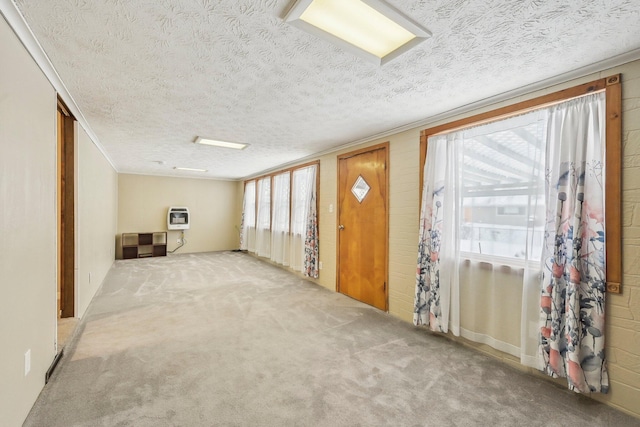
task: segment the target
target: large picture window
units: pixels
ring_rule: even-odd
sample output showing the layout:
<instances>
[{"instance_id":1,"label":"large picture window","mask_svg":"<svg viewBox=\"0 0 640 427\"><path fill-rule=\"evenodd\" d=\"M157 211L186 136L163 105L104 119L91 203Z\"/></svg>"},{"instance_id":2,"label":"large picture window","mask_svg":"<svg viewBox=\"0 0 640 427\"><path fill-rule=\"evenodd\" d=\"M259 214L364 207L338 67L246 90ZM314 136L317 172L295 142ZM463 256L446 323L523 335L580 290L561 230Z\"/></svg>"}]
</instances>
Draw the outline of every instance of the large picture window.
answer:
<instances>
[{"instance_id":1,"label":"large picture window","mask_svg":"<svg viewBox=\"0 0 640 427\"><path fill-rule=\"evenodd\" d=\"M426 162L428 141L431 137L458 130L470 128L509 117L514 117L525 113L597 91L603 91L606 100L605 125L606 170L605 183L605 203L607 214L605 220L607 232L606 237L606 257L607 273L606 284L608 292L617 293L621 292L622 271L621 240L622 227L621 208L622 131L621 120L622 110L621 75L614 75L597 80L497 109L423 130L420 137L420 183L424 182L424 166ZM505 206L496 206L499 215L505 215L503 209L512 209ZM531 129L527 129L527 133L520 132L521 136L531 137ZM423 187L421 183L420 190L420 198L422 198ZM506 220L503 216L498 222L502 224ZM480 252L476 245L475 252Z\"/></svg>"},{"instance_id":2,"label":"large picture window","mask_svg":"<svg viewBox=\"0 0 640 427\"><path fill-rule=\"evenodd\" d=\"M540 114L535 112L507 120L478 126L446 135L433 137L434 141L445 138L457 139L461 155L459 172L461 184L460 204L461 214L460 233L460 251L470 256L478 255L486 257L505 258L504 262L513 264L517 260L540 257L544 225L543 217L544 209L544 154L545 126ZM530 248L533 252L528 254L527 241L536 242Z\"/></svg>"},{"instance_id":3,"label":"large picture window","mask_svg":"<svg viewBox=\"0 0 640 427\"><path fill-rule=\"evenodd\" d=\"M620 76L613 76L502 109L423 131L422 136L424 166L422 176L421 213L414 315L414 323L428 325L432 330L453 333L519 357L524 365L537 367L554 377L566 377L570 389L581 392L607 392L609 387L604 348L606 291L614 292L620 289L620 170L621 152L620 129Z\"/></svg>"}]
</instances>

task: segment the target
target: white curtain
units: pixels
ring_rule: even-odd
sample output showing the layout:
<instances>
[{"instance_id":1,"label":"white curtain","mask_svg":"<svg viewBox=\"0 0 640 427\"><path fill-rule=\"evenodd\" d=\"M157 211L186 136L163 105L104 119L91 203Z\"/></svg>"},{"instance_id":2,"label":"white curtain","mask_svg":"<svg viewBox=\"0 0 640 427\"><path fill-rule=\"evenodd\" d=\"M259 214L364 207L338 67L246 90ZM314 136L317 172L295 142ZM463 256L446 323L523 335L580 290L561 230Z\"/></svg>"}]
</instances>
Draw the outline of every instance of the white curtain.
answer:
<instances>
[{"instance_id":1,"label":"white curtain","mask_svg":"<svg viewBox=\"0 0 640 427\"><path fill-rule=\"evenodd\" d=\"M541 257L544 223L544 158L547 122L545 110L538 110L526 114L463 130L460 145L463 155L460 171L462 210L459 227L462 232L477 231L480 238L484 234L499 235L495 239L481 238L473 242L459 238L466 246L462 252L470 260L463 265L458 264L460 275L460 291L461 335L470 340L483 343L520 358L524 365L536 367L537 357ZM500 183L495 176L484 175L477 168L485 162L499 169ZM486 214L488 208L495 213L492 222Z\"/></svg>"},{"instance_id":2,"label":"white curtain","mask_svg":"<svg viewBox=\"0 0 640 427\"><path fill-rule=\"evenodd\" d=\"M605 96L600 92L512 118L429 138L424 174L414 315L414 323L428 325L432 330L452 333L520 357L521 364L538 367L553 376L567 377L570 389L582 392L608 392L608 379L604 354L605 265L604 194L604 126Z\"/></svg>"},{"instance_id":3,"label":"white curtain","mask_svg":"<svg viewBox=\"0 0 640 427\"><path fill-rule=\"evenodd\" d=\"M287 266L289 265L289 247L290 239L289 235L290 201L290 173L286 172L273 177L273 212L271 232L271 260L277 263Z\"/></svg>"},{"instance_id":4,"label":"white curtain","mask_svg":"<svg viewBox=\"0 0 640 427\"><path fill-rule=\"evenodd\" d=\"M461 208L456 196L458 161L460 155L459 144L451 143L460 139L461 135L453 133L436 137L429 140L426 162L424 168L424 179L421 210L417 281L414 312L414 324L419 325L427 325L432 330L446 333L451 328L454 335L459 335L459 300L455 296L452 300L452 293L457 297L459 285L457 278L459 257L457 231L457 212Z\"/></svg>"},{"instance_id":5,"label":"white curtain","mask_svg":"<svg viewBox=\"0 0 640 427\"><path fill-rule=\"evenodd\" d=\"M291 221L290 265L293 269L304 273L312 277L317 277L317 214L315 210L316 178L316 164L307 167L294 170L293 175ZM315 238L313 232L315 228ZM308 233L312 234L310 238ZM315 263L315 267L311 264Z\"/></svg>"},{"instance_id":6,"label":"white curtain","mask_svg":"<svg viewBox=\"0 0 640 427\"><path fill-rule=\"evenodd\" d=\"M529 365L535 364L538 310L535 298L531 299L527 293L532 289L539 294L540 255L543 221L533 219L541 211L543 184L543 159L544 115L540 111L525 115L429 138L424 176L414 317L414 323L428 325L432 330L460 335L475 342L480 342L519 357ZM520 323L525 322L528 334L520 336Z\"/></svg>"},{"instance_id":7,"label":"white curtain","mask_svg":"<svg viewBox=\"0 0 640 427\"><path fill-rule=\"evenodd\" d=\"M240 249L243 250L255 251L256 223L256 185L255 181L246 182L243 201L243 209L241 223L240 245Z\"/></svg>"},{"instance_id":8,"label":"white curtain","mask_svg":"<svg viewBox=\"0 0 640 427\"><path fill-rule=\"evenodd\" d=\"M271 232L270 228L271 220L271 177L267 177L257 181L257 200L256 245L256 254L263 257L270 257L271 241L270 243Z\"/></svg>"}]
</instances>

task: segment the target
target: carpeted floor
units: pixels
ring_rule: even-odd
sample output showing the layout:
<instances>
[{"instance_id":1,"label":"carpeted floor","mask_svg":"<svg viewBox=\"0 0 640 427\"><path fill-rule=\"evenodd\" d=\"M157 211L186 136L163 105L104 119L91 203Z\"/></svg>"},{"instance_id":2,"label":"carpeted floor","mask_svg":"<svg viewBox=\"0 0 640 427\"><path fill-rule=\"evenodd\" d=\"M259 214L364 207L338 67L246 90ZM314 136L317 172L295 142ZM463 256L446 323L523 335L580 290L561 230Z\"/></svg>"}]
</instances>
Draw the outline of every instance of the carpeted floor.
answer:
<instances>
[{"instance_id":1,"label":"carpeted floor","mask_svg":"<svg viewBox=\"0 0 640 427\"><path fill-rule=\"evenodd\" d=\"M59 351L63 349L67 344L72 337L75 332L78 323L78 319L74 317L68 318L57 318L57 343Z\"/></svg>"},{"instance_id":2,"label":"carpeted floor","mask_svg":"<svg viewBox=\"0 0 640 427\"><path fill-rule=\"evenodd\" d=\"M221 252L124 261L117 261L65 351L65 356L25 422L25 426L331 426L638 426L640 421L587 398L511 369L488 357L417 328L335 292L331 292L243 253Z\"/></svg>"}]
</instances>

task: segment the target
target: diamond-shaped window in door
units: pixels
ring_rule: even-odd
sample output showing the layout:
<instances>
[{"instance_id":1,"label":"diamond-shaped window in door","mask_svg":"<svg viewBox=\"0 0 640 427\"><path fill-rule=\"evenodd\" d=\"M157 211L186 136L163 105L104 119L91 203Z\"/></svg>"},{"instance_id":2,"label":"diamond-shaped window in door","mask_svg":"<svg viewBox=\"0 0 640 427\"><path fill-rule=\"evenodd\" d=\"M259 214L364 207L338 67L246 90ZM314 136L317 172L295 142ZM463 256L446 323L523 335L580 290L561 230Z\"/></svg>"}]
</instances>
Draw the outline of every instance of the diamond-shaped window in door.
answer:
<instances>
[{"instance_id":1,"label":"diamond-shaped window in door","mask_svg":"<svg viewBox=\"0 0 640 427\"><path fill-rule=\"evenodd\" d=\"M370 187L362 177L363 176L359 176L355 182L351 190L354 195L361 204L368 193L370 189Z\"/></svg>"}]
</instances>

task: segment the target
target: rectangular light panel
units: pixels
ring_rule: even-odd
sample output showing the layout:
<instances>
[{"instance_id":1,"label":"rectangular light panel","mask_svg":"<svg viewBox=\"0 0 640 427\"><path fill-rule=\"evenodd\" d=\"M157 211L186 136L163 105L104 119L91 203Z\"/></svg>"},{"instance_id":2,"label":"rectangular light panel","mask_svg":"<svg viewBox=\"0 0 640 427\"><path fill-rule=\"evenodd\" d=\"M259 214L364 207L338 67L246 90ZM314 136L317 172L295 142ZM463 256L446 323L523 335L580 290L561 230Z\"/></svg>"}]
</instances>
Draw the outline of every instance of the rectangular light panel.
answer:
<instances>
[{"instance_id":1,"label":"rectangular light panel","mask_svg":"<svg viewBox=\"0 0 640 427\"><path fill-rule=\"evenodd\" d=\"M206 172L209 170L203 169L194 168L182 167L174 167L174 169L179 170L185 171L202 172Z\"/></svg>"},{"instance_id":2,"label":"rectangular light panel","mask_svg":"<svg viewBox=\"0 0 640 427\"><path fill-rule=\"evenodd\" d=\"M220 147L241 150L247 147L249 144L240 143L224 141L210 139L198 137L195 142L195 143Z\"/></svg>"},{"instance_id":3,"label":"rectangular light panel","mask_svg":"<svg viewBox=\"0 0 640 427\"><path fill-rule=\"evenodd\" d=\"M285 18L287 22L313 34L326 39L347 48L376 63L382 64L394 58L423 41L431 35L428 31L411 20L389 5L380 0L297 0Z\"/></svg>"}]
</instances>

